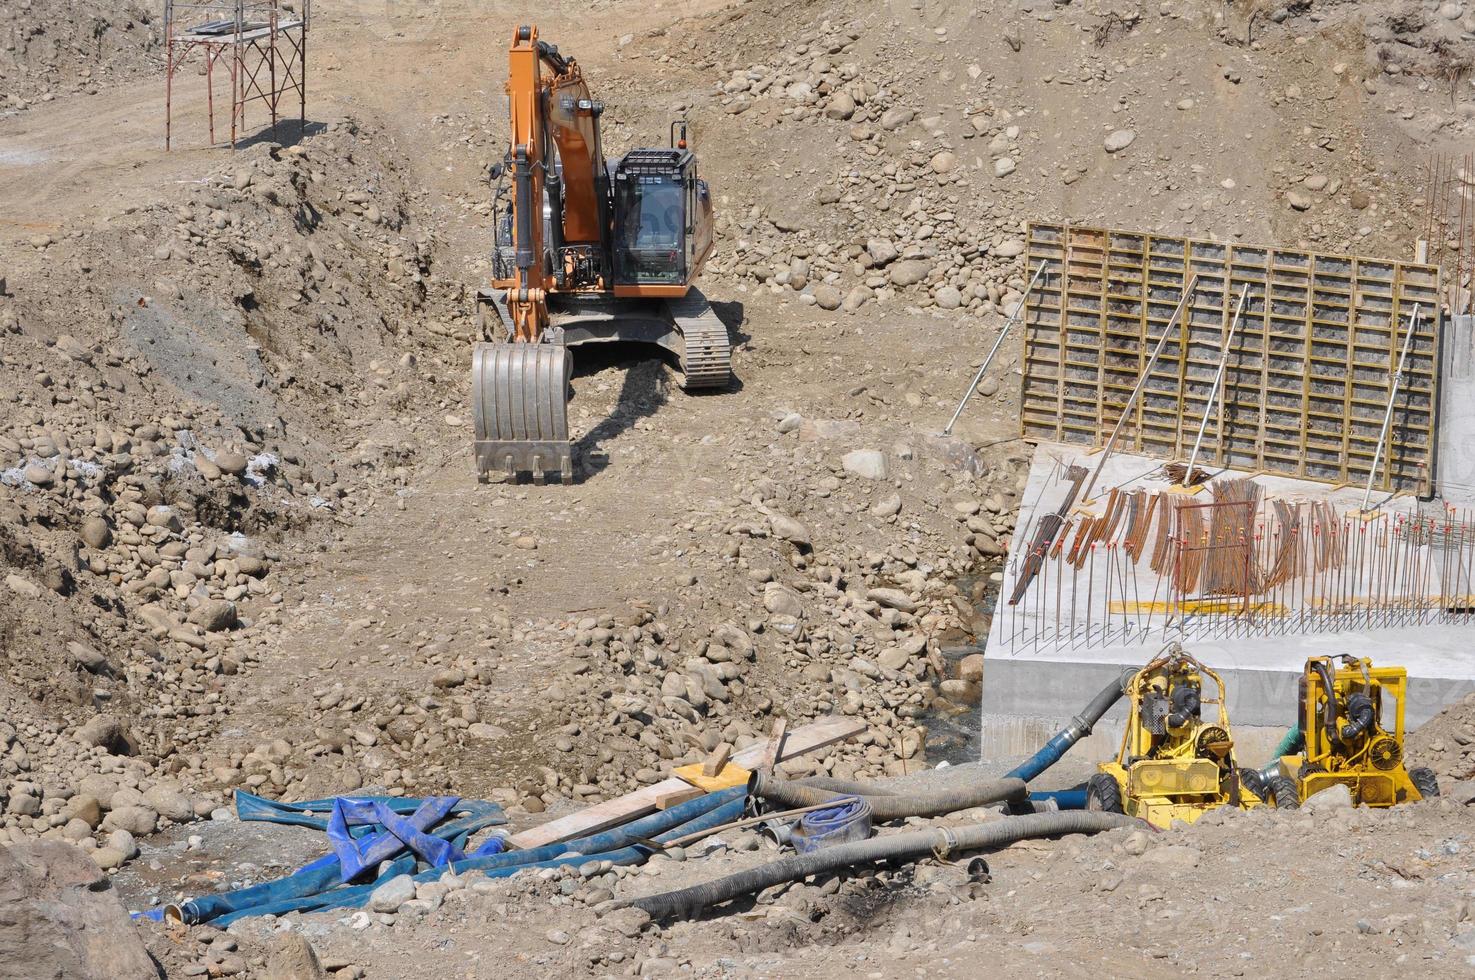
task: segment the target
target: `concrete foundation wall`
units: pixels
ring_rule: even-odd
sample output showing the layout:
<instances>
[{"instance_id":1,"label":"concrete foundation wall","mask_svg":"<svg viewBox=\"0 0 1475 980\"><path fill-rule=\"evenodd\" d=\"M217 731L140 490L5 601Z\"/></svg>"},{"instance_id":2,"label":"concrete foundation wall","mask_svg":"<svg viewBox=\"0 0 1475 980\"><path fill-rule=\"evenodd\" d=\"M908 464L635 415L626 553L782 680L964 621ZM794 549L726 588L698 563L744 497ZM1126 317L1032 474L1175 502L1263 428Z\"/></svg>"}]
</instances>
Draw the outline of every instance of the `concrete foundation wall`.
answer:
<instances>
[{"instance_id":1,"label":"concrete foundation wall","mask_svg":"<svg viewBox=\"0 0 1475 980\"><path fill-rule=\"evenodd\" d=\"M1127 665L1092 662L1022 660L986 661L981 712L981 758L985 762L1019 759L1033 752L1058 731ZM1300 670L1218 669L1229 691L1229 712L1238 753L1243 762L1261 762L1295 719ZM1405 710L1408 729L1417 728L1445 706L1475 691L1475 679L1411 677ZM1125 703L1118 703L1089 737L1072 751L1098 760L1116 753L1126 717Z\"/></svg>"},{"instance_id":2,"label":"concrete foundation wall","mask_svg":"<svg viewBox=\"0 0 1475 980\"><path fill-rule=\"evenodd\" d=\"M1445 326L1438 435L1436 465L1436 481L1441 495L1447 502L1460 506L1475 502L1475 347L1475 316L1453 316Z\"/></svg>"}]
</instances>

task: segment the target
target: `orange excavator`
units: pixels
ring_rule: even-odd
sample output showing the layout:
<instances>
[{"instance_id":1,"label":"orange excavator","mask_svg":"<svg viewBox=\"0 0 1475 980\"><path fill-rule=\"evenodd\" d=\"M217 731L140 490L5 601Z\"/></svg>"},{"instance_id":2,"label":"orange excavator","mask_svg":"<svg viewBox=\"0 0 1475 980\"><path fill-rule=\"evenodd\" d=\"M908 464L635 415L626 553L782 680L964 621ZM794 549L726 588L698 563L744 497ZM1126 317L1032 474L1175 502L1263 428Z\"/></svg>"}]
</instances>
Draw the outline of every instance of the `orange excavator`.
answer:
<instances>
[{"instance_id":1,"label":"orange excavator","mask_svg":"<svg viewBox=\"0 0 1475 980\"><path fill-rule=\"evenodd\" d=\"M498 471L514 478L526 472L537 483L553 472L570 481L574 470L566 407L572 369L570 348L587 343L618 341L656 344L674 354L685 391L721 389L731 380L731 348L727 329L693 282L713 249L713 206L708 184L699 178L684 122L672 123L668 147L632 149L619 158L605 159L599 129L604 104L594 99L576 60L540 39L534 26L517 27L509 53L510 146L503 161L494 168L492 286L477 293L477 316L482 338L473 351L472 390L476 461L481 480Z\"/></svg>"}]
</instances>

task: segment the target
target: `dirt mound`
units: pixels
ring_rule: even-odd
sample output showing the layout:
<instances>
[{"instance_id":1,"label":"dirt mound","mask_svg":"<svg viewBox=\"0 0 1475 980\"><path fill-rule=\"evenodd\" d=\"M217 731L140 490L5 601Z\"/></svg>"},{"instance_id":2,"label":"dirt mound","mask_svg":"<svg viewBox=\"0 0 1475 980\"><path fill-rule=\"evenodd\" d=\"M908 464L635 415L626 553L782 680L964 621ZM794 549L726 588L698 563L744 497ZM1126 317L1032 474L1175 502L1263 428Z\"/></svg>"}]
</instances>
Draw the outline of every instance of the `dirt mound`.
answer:
<instances>
[{"instance_id":1,"label":"dirt mound","mask_svg":"<svg viewBox=\"0 0 1475 980\"><path fill-rule=\"evenodd\" d=\"M1429 4L1147 5L1116 1L1069 5L862 5L830 1L795 5L759 2L622 39L621 59L638 67L684 65L716 89L711 98L692 98L697 143L723 171L715 186L732 200L720 212L727 244L711 268L718 280L841 313L917 307L951 319L1011 310L1029 275L1021 259L1023 222L1044 218L1258 242L1284 240L1336 252L1404 255L1416 229L1418 182L1390 179L1378 161L1402 158L1416 139L1472 130L1461 38L1474 16L1455 3L1431 13ZM1409 90L1448 92L1446 107L1408 108ZM681 75L670 96L689 97L695 82Z\"/></svg>"},{"instance_id":2,"label":"dirt mound","mask_svg":"<svg viewBox=\"0 0 1475 980\"><path fill-rule=\"evenodd\" d=\"M146 790L166 762L172 772L189 767L188 747L207 734L226 678L254 666L259 634L282 600L272 572L284 540L310 538L360 504L359 493L397 481L395 470L416 456L410 420L381 432L374 420L393 418L434 386L418 365L437 369L436 334L416 329L444 298L429 299L433 239L418 226L419 202L395 164L376 155L371 134L348 122L292 148L258 145L166 199L107 224L30 238L10 259L0 322L7 338L0 371L11 401L0 443L4 512L0 527L0 644L6 657L7 743L29 781L18 793L54 814L88 773L133 771ZM34 827L29 802L0 819L15 834Z\"/></svg>"},{"instance_id":3,"label":"dirt mound","mask_svg":"<svg viewBox=\"0 0 1475 980\"><path fill-rule=\"evenodd\" d=\"M1407 757L1409 766L1426 766L1433 769L1441 777L1454 780L1467 780L1475 777L1475 693L1460 701L1447 706L1407 737Z\"/></svg>"},{"instance_id":4,"label":"dirt mound","mask_svg":"<svg viewBox=\"0 0 1475 980\"><path fill-rule=\"evenodd\" d=\"M163 5L126 0L116 3L103 0L15 0L0 6L0 108L19 109L66 94L96 95L102 89L163 66Z\"/></svg>"}]
</instances>

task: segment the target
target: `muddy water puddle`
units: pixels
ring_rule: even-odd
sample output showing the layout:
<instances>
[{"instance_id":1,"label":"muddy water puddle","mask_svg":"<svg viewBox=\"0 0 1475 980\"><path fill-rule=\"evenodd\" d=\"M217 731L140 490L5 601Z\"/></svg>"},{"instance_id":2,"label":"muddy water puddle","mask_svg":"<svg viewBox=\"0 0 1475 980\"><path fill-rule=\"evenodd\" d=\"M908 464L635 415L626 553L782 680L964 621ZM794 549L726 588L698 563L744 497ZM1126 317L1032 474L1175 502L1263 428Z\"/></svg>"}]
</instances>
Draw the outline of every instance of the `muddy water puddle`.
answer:
<instances>
[{"instance_id":1,"label":"muddy water puddle","mask_svg":"<svg viewBox=\"0 0 1475 980\"><path fill-rule=\"evenodd\" d=\"M980 707L981 684L969 667L976 668L977 661L968 659L983 654L1000 583L993 576L1002 566L991 562L979 570L976 575L958 581L959 588L969 597L976 614L973 635L962 642L945 645L940 649L944 674L939 684L939 692L928 712L918 719L927 731L924 747L926 761L931 767L943 762L953 765L978 761L981 755Z\"/></svg>"}]
</instances>

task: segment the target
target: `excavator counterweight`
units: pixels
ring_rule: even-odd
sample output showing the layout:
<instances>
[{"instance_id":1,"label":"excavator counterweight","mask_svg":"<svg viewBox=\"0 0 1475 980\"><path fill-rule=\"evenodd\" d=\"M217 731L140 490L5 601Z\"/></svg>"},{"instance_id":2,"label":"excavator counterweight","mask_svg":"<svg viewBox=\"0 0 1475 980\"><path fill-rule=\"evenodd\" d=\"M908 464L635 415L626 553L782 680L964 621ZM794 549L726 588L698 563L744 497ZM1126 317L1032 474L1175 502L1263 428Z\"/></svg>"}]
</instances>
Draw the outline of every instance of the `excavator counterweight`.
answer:
<instances>
[{"instance_id":1,"label":"excavator counterweight","mask_svg":"<svg viewBox=\"0 0 1475 980\"><path fill-rule=\"evenodd\" d=\"M606 159L599 134L603 104L593 98L577 62L540 39L534 26L518 27L509 50L510 147L494 171L492 285L478 292L478 319L484 339L473 351L471 391L479 475L530 473L536 481L553 472L570 481L574 468L567 413L573 347L592 342L629 341L659 345L676 357L685 391L724 389L732 379L728 330L693 283L714 247L711 190L699 176L684 122L673 123L669 147L632 149L619 159Z\"/></svg>"}]
</instances>

